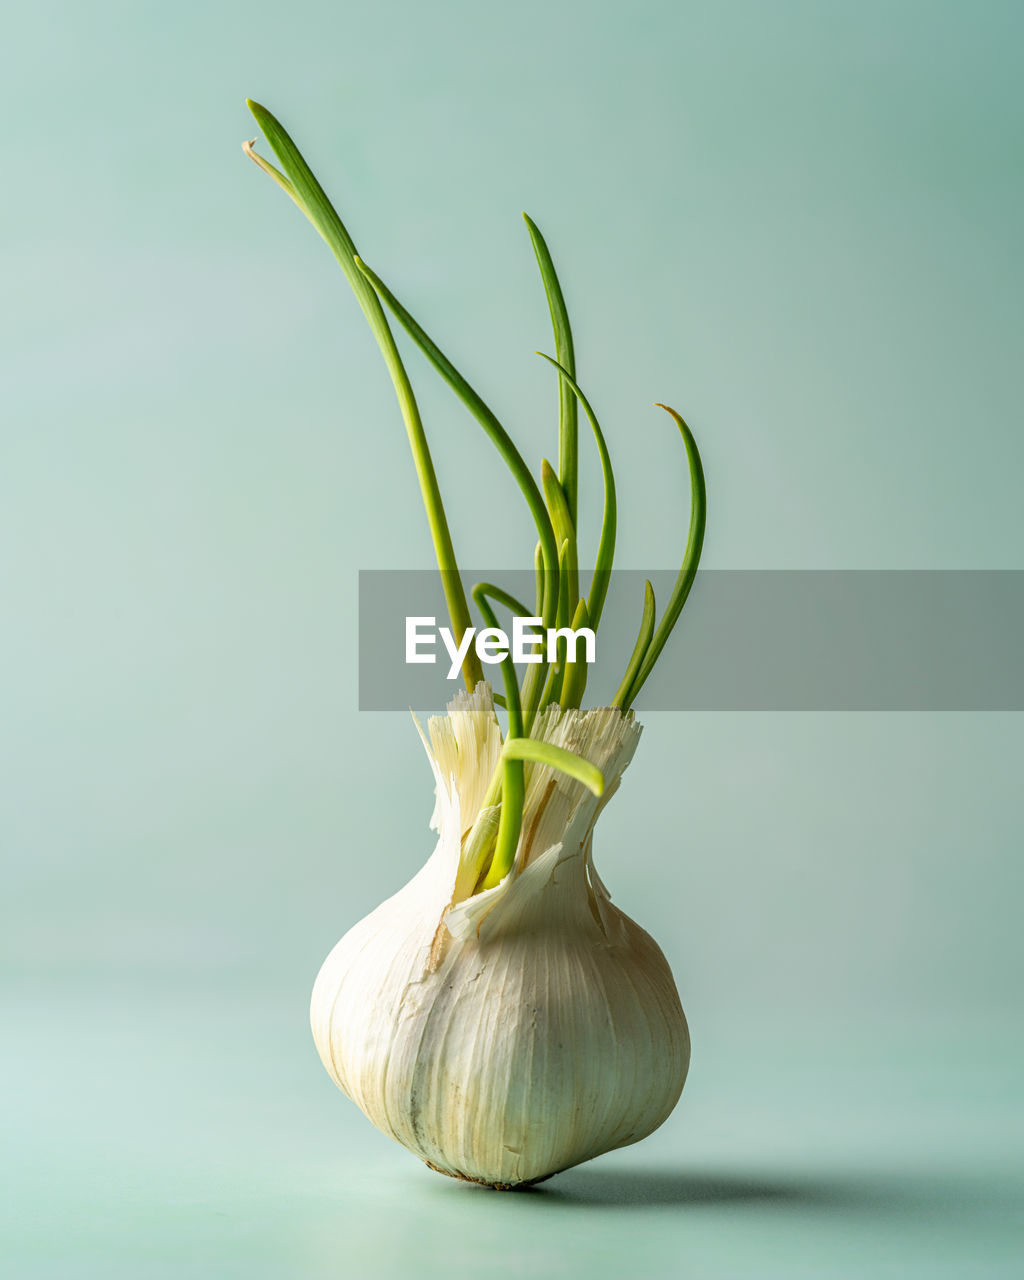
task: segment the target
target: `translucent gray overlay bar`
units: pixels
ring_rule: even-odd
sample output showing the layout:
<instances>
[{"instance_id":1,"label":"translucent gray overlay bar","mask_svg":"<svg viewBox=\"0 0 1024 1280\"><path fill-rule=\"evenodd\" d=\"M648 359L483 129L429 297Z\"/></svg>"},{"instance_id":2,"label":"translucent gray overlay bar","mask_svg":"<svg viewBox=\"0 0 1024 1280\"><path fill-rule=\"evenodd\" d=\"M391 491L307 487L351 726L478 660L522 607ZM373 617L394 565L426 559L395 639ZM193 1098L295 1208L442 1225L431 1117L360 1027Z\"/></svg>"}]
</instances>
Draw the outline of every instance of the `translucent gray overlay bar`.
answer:
<instances>
[{"instance_id":1,"label":"translucent gray overlay bar","mask_svg":"<svg viewBox=\"0 0 1024 1280\"><path fill-rule=\"evenodd\" d=\"M1024 710L1024 571L706 571L699 572L688 602L656 668L635 703L637 711L666 710L770 711L775 710ZM361 710L439 710L462 683L446 679L449 663L441 642L436 665L405 663L406 616L436 617L438 627L449 624L438 571L370 570L359 574L359 705ZM598 633L596 661L589 677L585 705L602 705L612 698L636 639L646 576L652 581L660 614L671 593L676 572L615 570ZM463 571L464 583L494 582L529 604L535 599L533 570ZM500 668L488 665L484 672L498 691L501 687ZM510 615L498 607L499 624L511 632Z\"/></svg>"}]
</instances>

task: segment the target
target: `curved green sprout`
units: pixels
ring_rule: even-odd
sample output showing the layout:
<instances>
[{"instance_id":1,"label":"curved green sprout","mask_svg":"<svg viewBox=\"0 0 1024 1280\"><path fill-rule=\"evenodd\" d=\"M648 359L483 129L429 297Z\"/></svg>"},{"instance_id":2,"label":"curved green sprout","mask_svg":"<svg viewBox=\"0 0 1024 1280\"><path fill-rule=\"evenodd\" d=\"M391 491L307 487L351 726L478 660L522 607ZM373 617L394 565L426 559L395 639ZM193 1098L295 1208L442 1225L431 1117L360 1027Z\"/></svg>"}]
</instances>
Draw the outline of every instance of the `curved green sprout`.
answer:
<instances>
[{"instance_id":1,"label":"curved green sprout","mask_svg":"<svg viewBox=\"0 0 1024 1280\"><path fill-rule=\"evenodd\" d=\"M630 691L648 651L654 631L655 615L655 597L653 587L650 581L646 579L643 611L637 641L628 663L623 679L610 704L624 710L628 705Z\"/></svg>"},{"instance_id":2,"label":"curved green sprout","mask_svg":"<svg viewBox=\"0 0 1024 1280\"><path fill-rule=\"evenodd\" d=\"M245 144L246 153L289 194L330 248L342 268L377 341L394 384L413 455L454 634L459 639L472 623L429 448L414 394L379 300L356 266L356 246L334 208L288 133L268 110L250 99L246 103L288 175L282 174L256 153L251 143ZM464 678L470 691L483 674L476 652L471 646L463 665Z\"/></svg>"},{"instance_id":3,"label":"curved green sprout","mask_svg":"<svg viewBox=\"0 0 1024 1280\"><path fill-rule=\"evenodd\" d=\"M559 371L562 383L568 386L583 407L593 432L599 456L604 487L604 507L601 531L590 592L587 603L592 627L596 630L599 624L610 580L617 530L617 506L614 476L610 458L602 430L589 402L571 374L560 362L539 351L535 352Z\"/></svg>"},{"instance_id":4,"label":"curved green sprout","mask_svg":"<svg viewBox=\"0 0 1024 1280\"><path fill-rule=\"evenodd\" d=\"M482 882L482 887L486 888L499 882L512 866L521 833L525 792L523 761L503 755L501 770L501 807L496 836L496 844L490 867ZM501 664L508 721L506 743L523 736L523 722L518 683L511 654L506 653ZM490 595L515 608L516 602L504 592L488 583L480 583L473 586L472 595L488 626L498 628L497 618L487 598Z\"/></svg>"},{"instance_id":5,"label":"curved green sprout","mask_svg":"<svg viewBox=\"0 0 1024 1280\"><path fill-rule=\"evenodd\" d=\"M550 743L531 738L508 738L503 747L502 754L505 759L515 759L552 767L579 781L599 798L604 793L604 777L600 770L585 758Z\"/></svg>"},{"instance_id":6,"label":"curved green sprout","mask_svg":"<svg viewBox=\"0 0 1024 1280\"><path fill-rule=\"evenodd\" d=\"M536 525L538 540L534 561L537 595L532 615L518 598L494 583L477 583L472 590L473 601L488 626L497 627L494 603L521 617L540 617L544 627L598 628L602 619L614 557L617 526L617 497L611 461L601 425L577 380L574 343L565 300L546 241L533 221L524 213L550 311L556 358L543 355L559 376L558 471L543 459L539 484L503 424L380 278L360 257L344 224L288 133L267 109L250 100L248 105L279 162L280 170L255 152L254 143L243 143L246 153L298 206L331 250L343 270L377 342L394 385L409 440L454 634L459 641L473 622L419 408L385 313L387 308L488 435L518 485ZM470 835L472 856L481 866L477 890L493 887L512 871L522 831L526 764L556 768L601 795L605 784L601 771L584 758L531 736L540 711L553 700L563 707L580 707L587 684L587 663L569 660L564 637L555 662L531 662L520 689L513 659L506 653L501 664L504 695L493 695L507 713L507 731L498 766ZM665 611L656 627L654 590L647 580L638 637L611 705L628 712L654 667L680 615L693 584L702 551L706 520L706 488L702 463L692 432L676 410L660 405L677 422L687 456L690 484L690 523L681 567ZM578 406L582 406L593 433L602 469L604 504L600 535L589 592L584 600L579 588ZM470 645L461 670L470 691L484 675L474 647Z\"/></svg>"},{"instance_id":7,"label":"curved green sprout","mask_svg":"<svg viewBox=\"0 0 1024 1280\"><path fill-rule=\"evenodd\" d=\"M558 703L564 708L579 708L586 688L588 669L586 661L571 660L567 659L564 668L564 673ZM581 598L572 619L571 626L575 632L583 628L593 629L586 601Z\"/></svg>"},{"instance_id":8,"label":"curved green sprout","mask_svg":"<svg viewBox=\"0 0 1024 1280\"><path fill-rule=\"evenodd\" d=\"M688 535L682 564L666 610L652 638L639 670L631 686L624 705L627 709L635 699L651 671L679 617L695 578L702 550L706 523L706 486L702 463L696 442L687 424L676 411L667 405L657 404L675 420L682 436L689 466L691 508Z\"/></svg>"},{"instance_id":9,"label":"curved green sprout","mask_svg":"<svg viewBox=\"0 0 1024 1280\"><path fill-rule=\"evenodd\" d=\"M550 573L555 570L558 560L556 538L541 492L521 455L505 429L490 409L377 275L357 256L354 260L356 266L390 310L474 416L494 443L521 490L536 524L546 568ZM550 590L542 611L546 623L555 616L558 601Z\"/></svg>"},{"instance_id":10,"label":"curved green sprout","mask_svg":"<svg viewBox=\"0 0 1024 1280\"><path fill-rule=\"evenodd\" d=\"M565 561L563 580L559 583L558 610L558 626L565 625L575 610L578 599L578 564L576 532L570 511L567 496L557 475L546 458L541 460L541 472L543 493L559 548L559 558Z\"/></svg>"},{"instance_id":11,"label":"curved green sprout","mask_svg":"<svg viewBox=\"0 0 1024 1280\"><path fill-rule=\"evenodd\" d=\"M524 212L523 217L528 227L550 310L558 364L567 372L570 378L575 377L575 362L573 338L563 294L546 241L532 219ZM565 493L571 522L575 524L577 516L578 473L577 416L575 397L564 383L560 385L559 408L559 479Z\"/></svg>"}]
</instances>

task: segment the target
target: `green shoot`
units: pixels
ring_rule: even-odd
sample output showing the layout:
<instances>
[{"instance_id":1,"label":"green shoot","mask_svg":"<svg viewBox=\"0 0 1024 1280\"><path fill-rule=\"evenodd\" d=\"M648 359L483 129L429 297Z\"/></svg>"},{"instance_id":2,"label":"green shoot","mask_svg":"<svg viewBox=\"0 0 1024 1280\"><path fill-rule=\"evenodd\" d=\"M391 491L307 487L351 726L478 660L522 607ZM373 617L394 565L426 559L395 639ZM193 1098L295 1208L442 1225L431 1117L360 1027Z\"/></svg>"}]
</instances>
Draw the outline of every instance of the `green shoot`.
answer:
<instances>
[{"instance_id":1,"label":"green shoot","mask_svg":"<svg viewBox=\"0 0 1024 1280\"><path fill-rule=\"evenodd\" d=\"M290 136L271 113L255 101L248 100L248 106L286 173L282 174L256 154L251 143L246 146L246 153L293 199L329 247L344 271L381 351L393 383L404 420L423 499L454 635L460 639L472 622L434 468L420 415L410 382L378 298L356 267L356 247L340 218ZM470 691L482 677L482 670L474 649L470 647L463 665L463 676Z\"/></svg>"},{"instance_id":2,"label":"green shoot","mask_svg":"<svg viewBox=\"0 0 1024 1280\"><path fill-rule=\"evenodd\" d=\"M583 407L594 434L601 465L604 489L604 506L601 531L590 592L587 603L592 627L596 630L599 625L610 580L617 530L617 511L616 492L613 471L603 432L588 400L568 370L559 362L541 352L535 352L557 369L562 381L567 384Z\"/></svg>"},{"instance_id":3,"label":"green shoot","mask_svg":"<svg viewBox=\"0 0 1024 1280\"><path fill-rule=\"evenodd\" d=\"M580 707L587 683L588 667L586 661L571 661L566 659L559 703L562 708L576 708ZM573 630L584 628L592 628L586 601L580 598L571 625Z\"/></svg>"},{"instance_id":4,"label":"green shoot","mask_svg":"<svg viewBox=\"0 0 1024 1280\"><path fill-rule=\"evenodd\" d=\"M567 371L571 377L575 377L575 363L573 339L563 294L546 241L530 217L524 211L523 216L530 234L550 310L557 360ZM577 519L578 475L577 413L575 398L564 384L560 384L559 409L559 478L565 494L571 522L575 524Z\"/></svg>"},{"instance_id":5,"label":"green shoot","mask_svg":"<svg viewBox=\"0 0 1024 1280\"><path fill-rule=\"evenodd\" d=\"M471 594L487 624L496 627L495 603L522 617L540 617L544 628L598 629L606 602L617 534L617 496L610 456L598 418L576 380L574 344L565 301L548 246L535 224L524 214L550 310L556 357L544 356L559 374L559 433L558 470L542 460L539 484L503 424L384 283L361 259L344 224L288 133L268 110L251 100L250 108L281 168L256 153L253 142L242 144L249 157L303 212L339 262L378 344L393 383L406 428L455 637L460 643L472 620L418 404L384 309L389 310L488 435L519 487L536 526L538 541L534 558L536 597L533 613L513 595L492 583L477 583ZM508 728L500 763L489 786L484 808L489 814L477 833L481 866L488 855L485 846L493 838L495 851L477 887L494 886L511 870L521 836L526 763L549 765L584 783L599 796L604 784L599 770L579 756L530 737L539 711L557 698L563 709L581 706L587 683L587 662L568 660L568 640L562 635L553 661L531 662L520 690L511 653L501 661L504 690L494 700L508 712ZM612 704L628 713L665 646L691 590L702 550L706 519L706 488L701 458L690 428L675 410L660 404L677 422L687 456L690 487L690 521L682 563L664 614L657 624L653 586L646 581L639 635ZM602 471L605 503L589 596L579 593L578 406L582 407L594 436ZM484 677L475 646L469 646L461 669L469 690Z\"/></svg>"},{"instance_id":6,"label":"green shoot","mask_svg":"<svg viewBox=\"0 0 1024 1280\"><path fill-rule=\"evenodd\" d=\"M525 790L522 761L511 757L503 757L501 787L501 807L494 854L490 868L483 880L482 887L491 887L491 883L498 883L512 865L521 834ZM501 663L508 720L507 741L523 735L523 722L518 683L511 654L506 653ZM487 583L478 583L472 590L472 595L488 626L497 628L497 618L487 597L492 596L515 610L518 603L501 589Z\"/></svg>"},{"instance_id":7,"label":"green shoot","mask_svg":"<svg viewBox=\"0 0 1024 1280\"><path fill-rule=\"evenodd\" d=\"M559 560L555 535L541 492L521 455L505 429L490 409L383 282L362 260L355 257L356 266L390 310L481 425L498 450L520 488L536 524L545 564L547 589L542 614L547 626L554 617L557 606L558 579L554 574Z\"/></svg>"},{"instance_id":8,"label":"green shoot","mask_svg":"<svg viewBox=\"0 0 1024 1280\"><path fill-rule=\"evenodd\" d=\"M525 737L506 740L502 753L504 757L552 767L582 783L597 797L604 793L604 778L600 770L582 756L544 741Z\"/></svg>"},{"instance_id":9,"label":"green shoot","mask_svg":"<svg viewBox=\"0 0 1024 1280\"><path fill-rule=\"evenodd\" d=\"M655 594L651 583L648 579L645 583L645 596L639 634L622 681L610 705L626 710L628 704L629 693L648 651L654 630L655 614Z\"/></svg>"},{"instance_id":10,"label":"green shoot","mask_svg":"<svg viewBox=\"0 0 1024 1280\"><path fill-rule=\"evenodd\" d=\"M675 420L682 436L689 466L691 510L687 541L682 564L666 610L650 642L647 652L632 684L623 706L624 711L632 704L649 675L677 621L695 578L703 544L706 520L706 485L701 459L695 440L687 424L675 410L666 405L658 404Z\"/></svg>"},{"instance_id":11,"label":"green shoot","mask_svg":"<svg viewBox=\"0 0 1024 1280\"><path fill-rule=\"evenodd\" d=\"M568 620L574 613L579 596L578 583L578 563L576 533L565 492L554 470L546 459L542 459L541 474L543 491L557 541L565 550L566 567L564 584L559 585L559 625L566 625L561 619Z\"/></svg>"}]
</instances>

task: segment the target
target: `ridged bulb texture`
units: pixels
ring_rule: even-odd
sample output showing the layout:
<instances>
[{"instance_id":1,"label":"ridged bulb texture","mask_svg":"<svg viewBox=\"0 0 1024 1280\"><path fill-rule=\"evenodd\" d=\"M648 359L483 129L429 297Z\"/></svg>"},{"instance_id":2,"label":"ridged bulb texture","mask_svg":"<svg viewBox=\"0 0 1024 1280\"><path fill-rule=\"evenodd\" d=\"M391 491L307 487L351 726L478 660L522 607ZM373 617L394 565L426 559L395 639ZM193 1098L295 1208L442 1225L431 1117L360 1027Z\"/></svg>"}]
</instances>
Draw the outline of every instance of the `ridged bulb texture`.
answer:
<instances>
[{"instance_id":1,"label":"ridged bulb texture","mask_svg":"<svg viewBox=\"0 0 1024 1280\"><path fill-rule=\"evenodd\" d=\"M601 769L607 782L601 799L551 766L527 765L523 828L513 867L500 885L475 893L478 866L470 855L476 835L497 821L498 808L483 808L486 790L501 756L501 735L488 685L482 683L470 694L458 694L443 717L432 717L423 738L435 779L435 851L409 883L349 931L330 953L315 983L310 1010L314 1039L329 1074L376 1126L440 1172L502 1188L532 1182L648 1136L668 1117L681 1093L691 1056L688 1029L670 969L654 939L613 904L593 865L592 839L595 822L634 753L641 727L617 709L564 710L552 704L542 715L533 735L586 757Z\"/></svg>"}]
</instances>

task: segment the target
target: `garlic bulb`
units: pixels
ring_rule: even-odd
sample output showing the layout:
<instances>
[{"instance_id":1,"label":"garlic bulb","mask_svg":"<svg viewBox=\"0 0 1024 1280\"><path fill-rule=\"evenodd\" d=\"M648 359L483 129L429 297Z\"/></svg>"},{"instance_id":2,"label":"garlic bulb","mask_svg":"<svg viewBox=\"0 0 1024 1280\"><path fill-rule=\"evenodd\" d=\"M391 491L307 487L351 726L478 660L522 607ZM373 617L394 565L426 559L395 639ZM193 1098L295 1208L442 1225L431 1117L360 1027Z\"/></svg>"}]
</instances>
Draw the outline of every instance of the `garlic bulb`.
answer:
<instances>
[{"instance_id":1,"label":"garlic bulb","mask_svg":"<svg viewBox=\"0 0 1024 1280\"><path fill-rule=\"evenodd\" d=\"M434 853L409 883L349 931L325 961L312 993L311 1022L319 1053L331 1077L377 1126L440 1172L502 1188L531 1182L647 1136L665 1120L681 1095L691 1050L687 1026L668 964L654 940L612 903L592 864L591 843L595 820L634 754L641 728L616 708L565 710L551 704L538 720L533 736L583 755L603 771L607 786L600 801L579 783L545 765L527 765L523 830L512 871L494 888L474 893L478 871L470 856L473 835L495 822L498 809L481 809L501 752L501 733L487 684L454 698L445 717L431 717L425 744L435 778L436 806L431 825L440 833Z\"/></svg>"}]
</instances>

